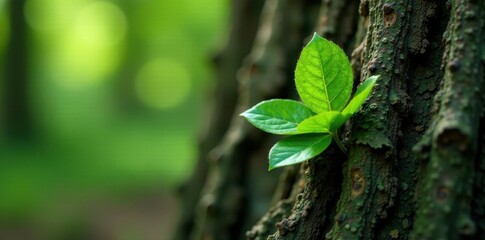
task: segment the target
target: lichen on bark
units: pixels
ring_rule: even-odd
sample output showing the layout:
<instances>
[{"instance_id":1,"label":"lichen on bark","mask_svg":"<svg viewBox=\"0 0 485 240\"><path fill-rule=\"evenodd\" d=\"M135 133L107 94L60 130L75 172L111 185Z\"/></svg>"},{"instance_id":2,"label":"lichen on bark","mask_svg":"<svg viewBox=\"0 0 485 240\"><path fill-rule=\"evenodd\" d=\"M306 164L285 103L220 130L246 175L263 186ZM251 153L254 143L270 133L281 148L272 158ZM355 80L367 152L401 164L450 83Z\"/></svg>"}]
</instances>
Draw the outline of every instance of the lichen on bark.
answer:
<instances>
[{"instance_id":1,"label":"lichen on bark","mask_svg":"<svg viewBox=\"0 0 485 240\"><path fill-rule=\"evenodd\" d=\"M443 59L444 83L439 98L439 110L434 118L433 123L417 150L421 152L428 151L429 161L425 175L421 183L422 188L412 239L460 239L464 237L475 237L477 230L476 225L472 218L472 204L474 161L477 157L477 145L478 137L477 132L483 107L484 76L481 61L481 54L483 50L484 21L485 1L456 0L451 2L450 19L445 37L446 49Z\"/></svg>"},{"instance_id":2,"label":"lichen on bark","mask_svg":"<svg viewBox=\"0 0 485 240\"><path fill-rule=\"evenodd\" d=\"M378 85L358 116L352 121L351 146L349 157L344 168L344 181L342 194L339 201L337 217L341 221L336 221L326 237L330 239L374 239L380 222L387 218L389 209L393 206L397 193L398 179L395 175L398 149L397 140L401 126L402 116L406 115L410 108L408 102L406 73L409 69L407 42L406 36L409 32L410 18L410 3L402 1L366 1L361 3L361 11L368 20L368 29L362 57L363 63L361 74L361 80L370 75L381 75Z\"/></svg>"},{"instance_id":3,"label":"lichen on bark","mask_svg":"<svg viewBox=\"0 0 485 240\"><path fill-rule=\"evenodd\" d=\"M277 188L278 172L266 172L267 150L278 138L267 136L236 118L228 123L229 129L210 152L214 158L209 164L208 176L198 204L197 227L191 231L192 239L367 239L479 239L485 238L485 167L483 111L484 106L485 30L485 2L473 0L451 0L444 3L438 0L305 0L266 0L254 46L238 72L238 101L233 112L239 112L264 99L278 97L297 98L293 84L293 71L299 52L314 31L340 45L351 58L355 87L369 75L381 75L374 91L358 113L341 129L344 143L350 150L344 155L332 144L325 153L301 165L289 167L283 171Z\"/></svg>"}]
</instances>

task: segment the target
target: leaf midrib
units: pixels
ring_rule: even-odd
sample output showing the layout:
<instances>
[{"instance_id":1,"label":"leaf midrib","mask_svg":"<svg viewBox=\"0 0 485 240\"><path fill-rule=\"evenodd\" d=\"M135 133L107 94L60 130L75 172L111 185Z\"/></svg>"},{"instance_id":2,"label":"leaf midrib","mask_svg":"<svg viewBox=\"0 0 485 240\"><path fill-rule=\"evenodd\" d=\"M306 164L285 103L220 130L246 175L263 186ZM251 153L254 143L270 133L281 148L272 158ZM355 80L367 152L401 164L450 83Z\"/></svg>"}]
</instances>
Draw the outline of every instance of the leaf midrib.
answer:
<instances>
[{"instance_id":1,"label":"leaf midrib","mask_svg":"<svg viewBox=\"0 0 485 240\"><path fill-rule=\"evenodd\" d=\"M295 156L295 155L299 154L305 150L313 148L313 146L314 146L318 144L324 140L328 137L330 137L330 135L325 135L327 136L323 137L318 141L310 145L309 145L302 150L297 152L298 153L295 153L286 158L285 160ZM282 161L281 162L285 161L284 160ZM275 165L276 167L276 164Z\"/></svg>"},{"instance_id":2,"label":"leaf midrib","mask_svg":"<svg viewBox=\"0 0 485 240\"><path fill-rule=\"evenodd\" d=\"M329 112L330 111L332 111L332 108L329 100L327 86L325 80L325 76L323 68L323 60L321 54L322 49L321 48L319 44L315 44L317 45L319 60L320 58L320 67L322 74L323 85L325 94L325 99L327 103Z\"/></svg>"},{"instance_id":3,"label":"leaf midrib","mask_svg":"<svg viewBox=\"0 0 485 240\"><path fill-rule=\"evenodd\" d=\"M267 118L265 119L260 120L262 119L259 120L262 121L266 121L274 119L285 121L291 123L293 123L297 125L299 124L298 122L294 122L286 119L280 118L275 117L274 113L270 114L272 115L267 115L259 113L248 113L251 114L254 116L261 116Z\"/></svg>"}]
</instances>

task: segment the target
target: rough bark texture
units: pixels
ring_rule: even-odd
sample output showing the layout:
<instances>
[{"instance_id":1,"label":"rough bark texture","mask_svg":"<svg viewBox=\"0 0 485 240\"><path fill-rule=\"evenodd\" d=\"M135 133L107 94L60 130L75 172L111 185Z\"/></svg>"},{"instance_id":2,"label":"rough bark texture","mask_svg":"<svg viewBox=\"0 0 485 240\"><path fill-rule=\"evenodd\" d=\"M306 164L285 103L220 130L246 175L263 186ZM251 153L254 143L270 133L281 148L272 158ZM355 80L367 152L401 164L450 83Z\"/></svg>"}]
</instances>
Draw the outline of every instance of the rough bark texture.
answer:
<instances>
[{"instance_id":1,"label":"rough bark texture","mask_svg":"<svg viewBox=\"0 0 485 240\"><path fill-rule=\"evenodd\" d=\"M485 2L473 0L452 0L445 4L436 0L326 0L320 1L266 0L253 47L239 71L238 105L229 127L212 151L217 157L208 164L207 177L197 207L196 226L191 229L191 239L476 239L485 239L485 145L483 119L485 96L485 31ZM333 144L324 153L298 167L288 167L281 171L266 172L267 152L276 139L246 124L236 114L266 98L296 97L293 85L293 70L299 53L313 30L341 46L351 58L355 86L370 75L381 75L370 97L358 113L342 130L342 136L349 152L344 154ZM194 205L186 205L190 210Z\"/></svg>"},{"instance_id":2,"label":"rough bark texture","mask_svg":"<svg viewBox=\"0 0 485 240\"><path fill-rule=\"evenodd\" d=\"M472 217L472 212L474 162L477 152L478 130L484 101L484 80L482 58L484 39L485 1L456 0L451 3L451 15L445 35L446 49L443 58L443 67L444 75L442 91L438 97L439 110L434 119L433 123L421 145L425 145L429 156L426 173L423 177L423 186L413 234L413 239L460 239L466 237L474 237L477 233L476 225Z\"/></svg>"}]
</instances>

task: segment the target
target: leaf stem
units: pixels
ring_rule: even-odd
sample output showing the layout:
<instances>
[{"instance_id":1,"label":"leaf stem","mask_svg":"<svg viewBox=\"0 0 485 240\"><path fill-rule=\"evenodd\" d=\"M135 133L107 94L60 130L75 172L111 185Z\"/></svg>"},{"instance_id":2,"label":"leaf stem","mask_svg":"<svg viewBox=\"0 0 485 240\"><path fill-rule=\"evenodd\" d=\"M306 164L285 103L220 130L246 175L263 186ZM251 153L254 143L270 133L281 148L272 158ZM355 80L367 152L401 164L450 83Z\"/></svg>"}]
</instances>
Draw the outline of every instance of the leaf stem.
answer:
<instances>
[{"instance_id":1,"label":"leaf stem","mask_svg":"<svg viewBox=\"0 0 485 240\"><path fill-rule=\"evenodd\" d=\"M336 130L337 131L333 132L332 136L335 141L340 149L343 153L347 154L347 150L341 141L339 137L338 131Z\"/></svg>"}]
</instances>

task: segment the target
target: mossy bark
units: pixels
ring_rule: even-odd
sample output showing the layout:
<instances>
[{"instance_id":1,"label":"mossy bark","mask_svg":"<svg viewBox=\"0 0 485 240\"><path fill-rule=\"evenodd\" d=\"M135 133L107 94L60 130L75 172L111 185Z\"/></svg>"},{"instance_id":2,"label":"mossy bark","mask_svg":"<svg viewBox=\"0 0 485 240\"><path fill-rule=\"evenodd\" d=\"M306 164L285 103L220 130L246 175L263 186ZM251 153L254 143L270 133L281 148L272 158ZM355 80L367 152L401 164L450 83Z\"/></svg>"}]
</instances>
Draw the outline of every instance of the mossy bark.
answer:
<instances>
[{"instance_id":1,"label":"mossy bark","mask_svg":"<svg viewBox=\"0 0 485 240\"><path fill-rule=\"evenodd\" d=\"M198 206L197 225L191 239L356 239L480 239L485 237L485 166L483 118L485 93L485 79L483 71L485 64L485 1L455 0L444 3L434 0L324 0L320 2L288 0L266 0L254 46L239 72L240 89L236 113L264 99L279 97L296 97L292 83L294 66L300 50L314 31L339 44L351 57L355 86L371 74L381 76L369 99L342 130L342 137L349 152L343 155L334 144L321 155L301 165L300 171L295 165L280 172L266 172L266 154L276 138L264 134L246 124L235 115L228 130L215 149L219 158L208 166L208 177ZM268 211L260 211L263 205Z\"/></svg>"}]
</instances>

